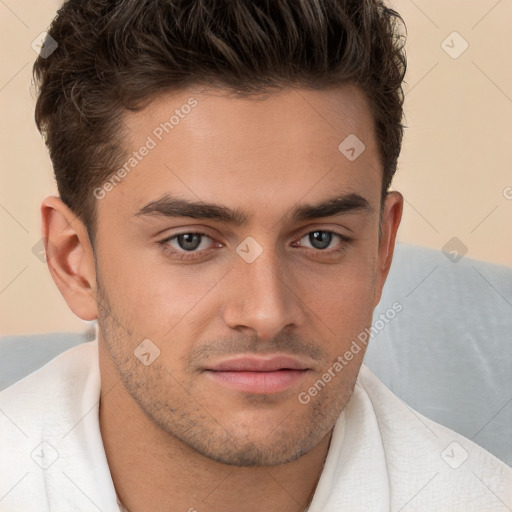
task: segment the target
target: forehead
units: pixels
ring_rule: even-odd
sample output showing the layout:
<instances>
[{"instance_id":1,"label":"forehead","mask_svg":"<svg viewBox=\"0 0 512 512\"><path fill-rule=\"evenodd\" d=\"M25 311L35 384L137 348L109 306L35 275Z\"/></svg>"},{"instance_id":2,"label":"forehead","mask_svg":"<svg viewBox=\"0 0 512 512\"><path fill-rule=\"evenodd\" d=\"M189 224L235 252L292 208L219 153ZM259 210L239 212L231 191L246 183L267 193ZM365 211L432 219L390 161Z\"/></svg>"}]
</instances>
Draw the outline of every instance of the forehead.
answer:
<instances>
[{"instance_id":1,"label":"forehead","mask_svg":"<svg viewBox=\"0 0 512 512\"><path fill-rule=\"evenodd\" d=\"M354 133L371 145L374 134L374 122L366 96L359 88L349 84L335 88L316 90L300 88L286 88L276 92L246 97L241 97L224 90L190 88L167 95L158 96L141 111L124 116L128 137L127 143L136 144L141 135L152 134L156 141L170 146L187 144L199 151L204 146L215 156L218 148L223 156L235 154L238 147L253 147L255 151L262 148L270 150L283 144L306 139L312 142L304 148L296 147L294 153L298 154L320 138L325 138L325 146L332 150L331 137L335 142L340 138ZM294 154L286 154L290 159Z\"/></svg>"},{"instance_id":2,"label":"forehead","mask_svg":"<svg viewBox=\"0 0 512 512\"><path fill-rule=\"evenodd\" d=\"M126 135L122 179L116 180L98 209L101 219L101 211L113 206L117 214L137 212L144 204L165 194L247 209L252 206L272 210L281 215L278 205L288 207L302 198L311 202L336 193L359 193L376 204L380 198L381 170L375 138L373 117L364 94L354 86L349 85L328 90L286 89L263 96L239 97L221 90L202 91L191 88L157 98L142 110L125 116Z\"/></svg>"}]
</instances>

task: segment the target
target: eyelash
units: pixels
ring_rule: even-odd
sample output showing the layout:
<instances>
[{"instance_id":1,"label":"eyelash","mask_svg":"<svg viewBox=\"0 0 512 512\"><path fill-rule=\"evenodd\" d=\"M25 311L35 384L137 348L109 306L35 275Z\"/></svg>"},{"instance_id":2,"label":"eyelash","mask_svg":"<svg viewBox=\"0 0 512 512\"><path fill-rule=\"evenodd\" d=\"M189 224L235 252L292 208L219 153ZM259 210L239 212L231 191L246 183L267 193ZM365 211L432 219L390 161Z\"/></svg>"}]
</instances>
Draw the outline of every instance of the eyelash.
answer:
<instances>
[{"instance_id":1,"label":"eyelash","mask_svg":"<svg viewBox=\"0 0 512 512\"><path fill-rule=\"evenodd\" d=\"M185 234L202 236L202 241L205 237L214 240L204 233L191 231L189 232L183 232L175 234L159 242L158 242L164 252L169 255L185 261L195 260L202 257L206 251L210 251L212 249L205 249L201 251L194 250L194 251L175 250L170 248L169 242ZM325 230L317 229L312 231L308 232L301 236L299 240L312 233L320 231L320 232L329 233L337 237L341 240L343 247L334 249L323 249L305 248L314 252L316 256L332 255L341 252L345 249L344 245L352 241L352 239L340 233L330 230Z\"/></svg>"}]
</instances>

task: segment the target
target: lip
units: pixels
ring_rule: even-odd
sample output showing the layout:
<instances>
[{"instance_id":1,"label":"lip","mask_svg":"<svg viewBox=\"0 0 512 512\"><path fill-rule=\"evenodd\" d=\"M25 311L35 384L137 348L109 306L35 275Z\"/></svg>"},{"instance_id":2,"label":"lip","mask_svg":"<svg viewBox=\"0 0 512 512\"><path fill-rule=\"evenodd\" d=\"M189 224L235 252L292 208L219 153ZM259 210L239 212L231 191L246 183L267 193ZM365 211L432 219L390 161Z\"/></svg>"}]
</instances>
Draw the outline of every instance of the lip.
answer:
<instances>
[{"instance_id":1,"label":"lip","mask_svg":"<svg viewBox=\"0 0 512 512\"><path fill-rule=\"evenodd\" d=\"M309 369L307 364L294 357L279 355L273 355L275 356L265 357L243 356L222 361L206 368L207 370L216 371L251 372L271 372L279 370L304 370Z\"/></svg>"},{"instance_id":2,"label":"lip","mask_svg":"<svg viewBox=\"0 0 512 512\"><path fill-rule=\"evenodd\" d=\"M307 364L293 357L279 355L270 357L238 357L220 362L205 369L206 376L218 384L239 391L247 393L269 394L284 391L299 382L310 369Z\"/></svg>"}]
</instances>

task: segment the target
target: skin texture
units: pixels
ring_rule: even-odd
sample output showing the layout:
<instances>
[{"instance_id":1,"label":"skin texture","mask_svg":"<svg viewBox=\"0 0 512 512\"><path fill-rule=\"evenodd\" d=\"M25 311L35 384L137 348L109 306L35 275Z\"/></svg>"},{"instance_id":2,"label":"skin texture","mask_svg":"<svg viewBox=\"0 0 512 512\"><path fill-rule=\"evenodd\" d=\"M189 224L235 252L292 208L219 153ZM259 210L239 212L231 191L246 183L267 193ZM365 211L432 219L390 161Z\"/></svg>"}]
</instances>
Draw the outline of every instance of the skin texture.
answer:
<instances>
[{"instance_id":1,"label":"skin texture","mask_svg":"<svg viewBox=\"0 0 512 512\"><path fill-rule=\"evenodd\" d=\"M46 198L42 205L43 233L54 253L47 257L51 274L73 313L86 320L97 319L101 378L100 427L113 480L122 502L131 511L303 511L321 473L335 422L350 398L364 354L363 349L307 405L298 400L299 394L314 384L370 323L390 266L403 203L400 193L389 193L383 205L379 240L379 217L382 174L371 115L364 94L350 85L328 90L287 89L262 97L238 98L219 90L189 89L157 98L141 111L125 116L127 156L142 146L150 135L158 144L114 187L97 202L98 228L93 249L84 226L57 197ZM298 359L309 369L291 387L276 393L251 393L230 389L210 379L204 367L241 354L286 354ZM239 226L216 220L136 214L141 208L167 194L182 199L218 204L245 213L247 222ZM338 215L292 222L288 213L298 205L318 203L342 194L359 194L370 206ZM153 130L192 97L198 104L159 140ZM198 232L206 234L190 260L181 260L175 253L187 252L173 235ZM352 133L366 145L361 155L352 162L339 150L338 145ZM236 250L250 235L263 252L250 264ZM308 235L316 231L331 231L351 239L346 242L335 234L325 249ZM134 353L145 339L145 351L158 356L146 366Z\"/></svg>"}]
</instances>

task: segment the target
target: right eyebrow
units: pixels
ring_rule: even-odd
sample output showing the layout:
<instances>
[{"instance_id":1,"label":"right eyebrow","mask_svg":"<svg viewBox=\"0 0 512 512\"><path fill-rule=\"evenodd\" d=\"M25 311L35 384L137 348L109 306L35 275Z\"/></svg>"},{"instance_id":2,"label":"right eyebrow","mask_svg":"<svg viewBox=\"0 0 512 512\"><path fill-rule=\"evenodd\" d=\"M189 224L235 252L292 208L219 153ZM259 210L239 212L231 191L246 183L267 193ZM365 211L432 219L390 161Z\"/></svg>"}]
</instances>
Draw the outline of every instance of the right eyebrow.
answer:
<instances>
[{"instance_id":1,"label":"right eyebrow","mask_svg":"<svg viewBox=\"0 0 512 512\"><path fill-rule=\"evenodd\" d=\"M235 225L240 226L247 223L247 217L241 210L233 210L221 205L202 202L194 202L184 199L176 198L166 195L159 199L150 202L135 213L135 216L152 216L154 215L168 217L187 217L197 219L208 219Z\"/></svg>"}]
</instances>

